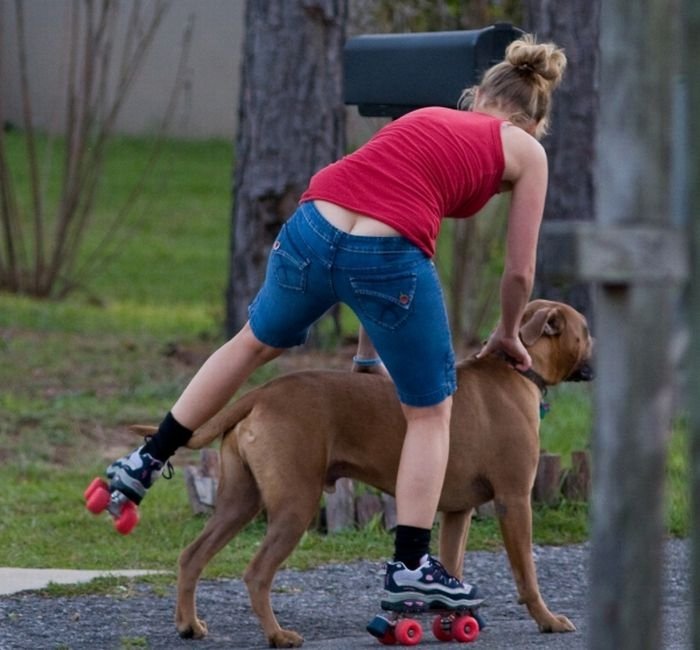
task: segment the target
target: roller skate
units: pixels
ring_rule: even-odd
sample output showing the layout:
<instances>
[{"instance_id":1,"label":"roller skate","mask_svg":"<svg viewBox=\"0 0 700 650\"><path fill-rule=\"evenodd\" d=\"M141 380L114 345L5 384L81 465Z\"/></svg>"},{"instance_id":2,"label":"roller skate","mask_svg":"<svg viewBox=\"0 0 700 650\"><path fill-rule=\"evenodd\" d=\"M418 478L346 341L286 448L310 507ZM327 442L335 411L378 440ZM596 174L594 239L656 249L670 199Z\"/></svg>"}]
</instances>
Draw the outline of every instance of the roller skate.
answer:
<instances>
[{"instance_id":1,"label":"roller skate","mask_svg":"<svg viewBox=\"0 0 700 650\"><path fill-rule=\"evenodd\" d=\"M162 475L169 479L172 475L172 465L158 461L140 447L130 454L117 460L108 467L106 473L109 483L100 477L95 478L89 485L84 494L87 509L95 515L106 511L113 517L116 531L125 535L130 533L139 521L138 505L155 480Z\"/></svg>"},{"instance_id":2,"label":"roller skate","mask_svg":"<svg viewBox=\"0 0 700 650\"><path fill-rule=\"evenodd\" d=\"M427 555L421 566L414 570L409 570L400 562L388 563L385 581L386 596L381 602L381 607L386 613L375 616L367 627L367 631L385 645L399 644L408 646L417 645L423 637L423 628L416 615L433 614L432 631L435 638L441 641L454 641L467 643L475 641L485 625L477 610L483 599L479 598L476 588L462 583L448 574L440 562Z\"/></svg>"}]
</instances>

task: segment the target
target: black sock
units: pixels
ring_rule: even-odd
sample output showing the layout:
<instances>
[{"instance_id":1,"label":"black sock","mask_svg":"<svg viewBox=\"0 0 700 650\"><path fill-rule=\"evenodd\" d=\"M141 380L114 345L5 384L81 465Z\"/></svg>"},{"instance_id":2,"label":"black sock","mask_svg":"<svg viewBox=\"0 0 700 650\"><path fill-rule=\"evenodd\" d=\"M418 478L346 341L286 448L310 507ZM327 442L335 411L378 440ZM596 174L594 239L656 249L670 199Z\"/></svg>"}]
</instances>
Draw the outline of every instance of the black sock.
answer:
<instances>
[{"instance_id":1,"label":"black sock","mask_svg":"<svg viewBox=\"0 0 700 650\"><path fill-rule=\"evenodd\" d=\"M144 451L148 453L154 458L162 462L167 461L175 452L180 447L186 444L191 437L193 432L183 426L168 412L155 434L149 438L144 446Z\"/></svg>"},{"instance_id":2,"label":"black sock","mask_svg":"<svg viewBox=\"0 0 700 650\"><path fill-rule=\"evenodd\" d=\"M421 558L430 552L430 548L431 530L409 526L397 525L395 533L395 546L394 561L399 561L404 563L408 569L416 569L420 564Z\"/></svg>"}]
</instances>

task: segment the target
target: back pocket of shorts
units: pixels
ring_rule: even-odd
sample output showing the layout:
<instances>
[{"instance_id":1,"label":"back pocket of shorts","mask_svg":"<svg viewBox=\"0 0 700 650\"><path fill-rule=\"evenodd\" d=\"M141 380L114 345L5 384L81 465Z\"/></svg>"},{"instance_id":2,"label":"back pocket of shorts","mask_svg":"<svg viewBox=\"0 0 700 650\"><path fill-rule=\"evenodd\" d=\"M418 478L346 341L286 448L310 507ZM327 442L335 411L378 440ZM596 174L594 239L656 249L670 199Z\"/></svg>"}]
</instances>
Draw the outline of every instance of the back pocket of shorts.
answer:
<instances>
[{"instance_id":1,"label":"back pocket of shorts","mask_svg":"<svg viewBox=\"0 0 700 650\"><path fill-rule=\"evenodd\" d=\"M280 287L291 290L302 292L306 290L309 261L298 256L294 250L286 250L284 245L280 243L280 238L274 242L270 259L270 269L276 282Z\"/></svg>"},{"instance_id":2,"label":"back pocket of shorts","mask_svg":"<svg viewBox=\"0 0 700 650\"><path fill-rule=\"evenodd\" d=\"M416 273L406 272L366 278L350 278L350 283L358 303L361 314L388 330L395 330L410 315L416 290L417 278Z\"/></svg>"}]
</instances>

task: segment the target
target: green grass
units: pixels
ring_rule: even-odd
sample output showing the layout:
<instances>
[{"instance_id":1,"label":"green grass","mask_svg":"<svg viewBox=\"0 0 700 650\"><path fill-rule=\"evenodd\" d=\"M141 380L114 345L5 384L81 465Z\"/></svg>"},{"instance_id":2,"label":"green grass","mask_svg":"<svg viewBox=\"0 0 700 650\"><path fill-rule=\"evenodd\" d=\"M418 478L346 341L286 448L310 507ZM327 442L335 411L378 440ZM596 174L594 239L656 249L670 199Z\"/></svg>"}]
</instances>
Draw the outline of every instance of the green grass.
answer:
<instances>
[{"instance_id":1,"label":"green grass","mask_svg":"<svg viewBox=\"0 0 700 650\"><path fill-rule=\"evenodd\" d=\"M565 384L550 389L545 399L551 408L542 421L540 433L542 450L562 455L562 460L565 467L570 466L570 457L572 451L585 450L589 448L589 433L593 427L591 406L592 396L592 386L588 384Z\"/></svg>"},{"instance_id":2,"label":"green grass","mask_svg":"<svg viewBox=\"0 0 700 650\"><path fill-rule=\"evenodd\" d=\"M668 445L668 456L666 470L667 527L670 534L679 537L685 537L689 535L690 510L690 476L689 459L690 455L687 423L684 418L679 418L674 427Z\"/></svg>"},{"instance_id":3,"label":"green grass","mask_svg":"<svg viewBox=\"0 0 700 650\"><path fill-rule=\"evenodd\" d=\"M101 473L102 466L53 468L49 471L43 463L18 469L5 468L3 472L4 489L0 505L0 515L4 524L0 530L3 565L27 567L56 567L94 570L128 568L176 571L178 553L196 537L206 522L206 516L192 516L181 472L168 483L161 480L140 507L141 521L130 535L122 537L113 532L111 519L105 514L96 517L85 510L81 493L93 477ZM322 563L344 562L359 559L379 559L389 556L393 537L376 524L361 530L328 535L308 531L286 565L300 570ZM581 541L586 535L586 508L584 504L564 504L558 508L535 508L535 542L543 544L560 544ZM266 529L264 519L260 516L214 558L205 571L205 577L240 576ZM496 519L479 517L473 522L469 545L471 549L498 549L501 545ZM120 583L111 578L105 582L107 587Z\"/></svg>"},{"instance_id":4,"label":"green grass","mask_svg":"<svg viewBox=\"0 0 700 650\"><path fill-rule=\"evenodd\" d=\"M153 423L167 410L199 365L221 340L230 212L231 148L227 142L167 142L160 165L151 173L122 236L109 251L111 265L85 279L81 289L63 302L41 302L0 293L0 508L0 565L97 569L139 568L165 570L167 575L147 579L155 584L171 584L180 550L197 536L207 518L191 515L181 471L169 484L162 480L141 507L142 521L129 537L115 534L106 515L95 518L85 510L81 494L92 477L103 472L105 461L135 444L125 425L136 422ZM574 385L550 391L551 411L542 424L542 446L550 452L563 454L564 465L573 450L587 448L592 423L590 386ZM288 562L289 567L304 568L327 562L385 558L391 553L392 537L375 524L361 530L326 536L310 530ZM112 144L95 221L97 229L87 243L99 241L99 230L123 201L147 158L148 141L124 138ZM589 514L586 504L563 503L556 507L536 507L533 537L538 544L561 544L586 540ZM669 453L669 532L686 535L688 516L686 432L682 420L674 430ZM264 532L264 520L252 522L206 569L205 577L240 576ZM501 549L497 521L486 518L474 521L469 542L470 549ZM128 580L104 580L88 586L50 588L48 593L95 589L128 594ZM324 347L308 358L309 364L328 365L335 339L323 337ZM21 185L21 134L11 136L13 171ZM274 375L281 367L274 364L251 377L251 386ZM354 318L345 312L342 323L349 334L355 327ZM180 464L196 457L178 454Z\"/></svg>"},{"instance_id":5,"label":"green grass","mask_svg":"<svg viewBox=\"0 0 700 650\"><path fill-rule=\"evenodd\" d=\"M78 264L91 263L89 275L81 277L77 298L60 308L57 323L26 304L20 317L37 317L47 326L70 327L79 332L85 327L153 329L152 324L173 319L165 330L190 331L192 327L219 326L227 271L232 157L232 144L219 140L200 141L167 141L153 170L147 164L154 144L151 140L122 137L111 141L101 178L94 214ZM46 218L50 228L56 208L62 144L39 137L41 168L53 171L46 178ZM26 207L29 203L23 136L19 131L5 134L10 169L18 187L18 203ZM128 201L131 190L142 176L146 179L136 201L124 217L121 229L106 239L110 225ZM86 302L106 306L104 311L82 315L79 308ZM0 314L7 312L0 304Z\"/></svg>"},{"instance_id":6,"label":"green grass","mask_svg":"<svg viewBox=\"0 0 700 650\"><path fill-rule=\"evenodd\" d=\"M102 472L103 467L96 465L91 468L56 468L47 473L46 466L37 466L7 473L8 482L0 512L5 523L0 532L4 561L14 566L42 567L49 557L53 565L65 568L100 569L123 567L146 569L175 570L178 552L197 535L205 518L192 516L180 472L172 485L162 481L154 488L157 498L144 501L140 509L142 520L132 534L122 537L114 532L110 518L106 514L96 517L85 509L81 493L92 478ZM208 568L208 575L215 576L234 567L237 573L244 564L242 557L258 538L262 524L258 523L233 541Z\"/></svg>"}]
</instances>

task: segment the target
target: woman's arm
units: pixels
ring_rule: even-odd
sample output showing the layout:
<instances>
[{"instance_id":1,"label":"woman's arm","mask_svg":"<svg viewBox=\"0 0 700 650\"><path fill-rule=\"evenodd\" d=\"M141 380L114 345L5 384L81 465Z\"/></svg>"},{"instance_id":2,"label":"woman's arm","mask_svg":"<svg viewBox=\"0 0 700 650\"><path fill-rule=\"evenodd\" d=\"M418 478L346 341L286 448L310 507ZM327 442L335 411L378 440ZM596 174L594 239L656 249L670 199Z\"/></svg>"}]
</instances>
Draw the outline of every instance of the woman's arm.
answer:
<instances>
[{"instance_id":1,"label":"woman's arm","mask_svg":"<svg viewBox=\"0 0 700 650\"><path fill-rule=\"evenodd\" d=\"M503 179L513 185L508 220L505 263L500 286L501 308L501 318L497 329L477 356L481 357L499 349L515 359L517 368L524 371L532 365L530 357L518 336L522 315L531 295L535 273L537 245L547 187L547 160L545 151L533 137L516 127L506 127L502 133L506 167Z\"/></svg>"}]
</instances>

